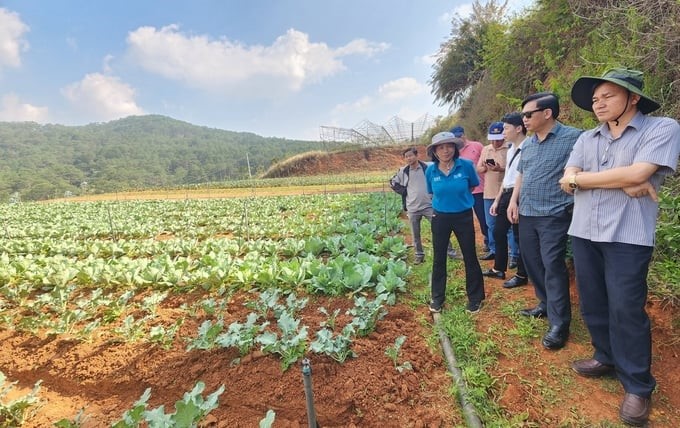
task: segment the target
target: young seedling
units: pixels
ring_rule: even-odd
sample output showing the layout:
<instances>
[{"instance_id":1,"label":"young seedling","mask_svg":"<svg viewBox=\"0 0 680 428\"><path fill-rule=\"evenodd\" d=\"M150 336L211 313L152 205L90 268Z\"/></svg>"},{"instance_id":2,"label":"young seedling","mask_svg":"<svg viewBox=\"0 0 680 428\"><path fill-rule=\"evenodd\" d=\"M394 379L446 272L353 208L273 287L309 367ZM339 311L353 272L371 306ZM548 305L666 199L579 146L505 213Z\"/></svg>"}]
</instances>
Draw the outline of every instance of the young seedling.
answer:
<instances>
[{"instance_id":1,"label":"young seedling","mask_svg":"<svg viewBox=\"0 0 680 428\"><path fill-rule=\"evenodd\" d=\"M401 352L401 348L406 340L406 336L403 335L396 338L393 346L389 347L385 350L385 354L391 359L395 367L400 373L406 370L412 370L412 366L410 362L406 360L403 364L398 364L399 357Z\"/></svg>"}]
</instances>

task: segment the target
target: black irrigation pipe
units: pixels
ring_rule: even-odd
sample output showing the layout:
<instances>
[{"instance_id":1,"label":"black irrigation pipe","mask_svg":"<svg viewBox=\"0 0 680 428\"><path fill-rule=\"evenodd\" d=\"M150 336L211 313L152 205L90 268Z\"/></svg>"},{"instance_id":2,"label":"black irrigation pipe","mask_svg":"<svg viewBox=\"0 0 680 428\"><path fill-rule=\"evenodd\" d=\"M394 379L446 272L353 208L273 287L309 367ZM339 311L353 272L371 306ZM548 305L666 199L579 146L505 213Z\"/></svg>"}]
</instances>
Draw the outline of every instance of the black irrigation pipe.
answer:
<instances>
[{"instance_id":1,"label":"black irrigation pipe","mask_svg":"<svg viewBox=\"0 0 680 428\"><path fill-rule=\"evenodd\" d=\"M442 348L446 359L448 367L459 393L459 401L468 427L477 428L483 428L484 426L474 406L468 399L467 388L452 347L450 341L443 328L440 327L440 314L434 312L433 316L435 325L438 331Z\"/></svg>"}]
</instances>

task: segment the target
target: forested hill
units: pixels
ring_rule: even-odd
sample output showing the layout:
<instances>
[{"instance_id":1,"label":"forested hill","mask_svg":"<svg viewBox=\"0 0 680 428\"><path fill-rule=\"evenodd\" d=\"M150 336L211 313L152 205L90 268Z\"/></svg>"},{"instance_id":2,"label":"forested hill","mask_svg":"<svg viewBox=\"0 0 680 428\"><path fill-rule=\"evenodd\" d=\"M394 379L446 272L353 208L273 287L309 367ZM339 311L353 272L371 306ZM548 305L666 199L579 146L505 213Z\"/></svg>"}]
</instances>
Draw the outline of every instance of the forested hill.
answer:
<instances>
[{"instance_id":1,"label":"forested hill","mask_svg":"<svg viewBox=\"0 0 680 428\"><path fill-rule=\"evenodd\" d=\"M130 117L110 122L80 126L42 125L30 122L16 123L0 122L0 201L5 202L12 196L25 200L38 200L63 196L68 192L79 195L83 192L104 192L155 187L164 187L244 178L248 177L248 160L253 175L265 170L273 162L298 153L319 148L319 142L262 137L251 133L235 132L198 126L163 116L149 115Z\"/></svg>"}]
</instances>

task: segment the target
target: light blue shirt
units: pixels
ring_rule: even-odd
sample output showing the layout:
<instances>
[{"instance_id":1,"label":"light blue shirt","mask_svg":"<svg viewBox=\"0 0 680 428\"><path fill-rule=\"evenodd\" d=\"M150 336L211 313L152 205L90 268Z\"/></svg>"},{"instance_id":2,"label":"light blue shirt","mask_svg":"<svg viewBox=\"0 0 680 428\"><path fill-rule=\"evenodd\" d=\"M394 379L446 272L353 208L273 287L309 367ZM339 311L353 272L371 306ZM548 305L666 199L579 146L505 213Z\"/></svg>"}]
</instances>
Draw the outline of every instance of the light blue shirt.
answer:
<instances>
[{"instance_id":1,"label":"light blue shirt","mask_svg":"<svg viewBox=\"0 0 680 428\"><path fill-rule=\"evenodd\" d=\"M426 171L427 188L429 193L433 194L432 201L432 206L434 210L444 213L458 213L463 212L472 208L474 204L474 198L472 194L472 189L480 183L474 164L469 159L458 158L455 161L451 171L447 175L440 170L437 163L430 165Z\"/></svg>"},{"instance_id":2,"label":"light blue shirt","mask_svg":"<svg viewBox=\"0 0 680 428\"><path fill-rule=\"evenodd\" d=\"M582 134L576 143L566 166L580 168L584 171L593 172L603 171L619 167L626 167L638 162L652 163L659 166L658 170L648 179L657 191L665 176L673 173L677 166L680 149L680 126L677 121L671 118L646 116L638 112L627 126L620 137L614 140L606 123ZM628 196L622 189L598 189L576 190L574 212L571 225L568 233L573 236L597 242L613 242L649 246L654 246L658 204L648 196L636 198Z\"/></svg>"}]
</instances>

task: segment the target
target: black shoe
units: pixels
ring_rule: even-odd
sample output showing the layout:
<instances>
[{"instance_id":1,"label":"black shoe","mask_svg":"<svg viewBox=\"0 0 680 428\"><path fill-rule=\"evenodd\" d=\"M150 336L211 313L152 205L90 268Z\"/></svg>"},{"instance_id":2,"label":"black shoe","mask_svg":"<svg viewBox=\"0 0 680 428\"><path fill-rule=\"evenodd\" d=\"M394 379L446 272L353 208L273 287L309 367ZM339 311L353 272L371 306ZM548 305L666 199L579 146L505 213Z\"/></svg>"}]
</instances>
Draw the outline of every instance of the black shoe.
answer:
<instances>
[{"instance_id":1,"label":"black shoe","mask_svg":"<svg viewBox=\"0 0 680 428\"><path fill-rule=\"evenodd\" d=\"M479 258L481 259L479 260L494 260L495 258L495 253L489 252L488 252Z\"/></svg>"},{"instance_id":2,"label":"black shoe","mask_svg":"<svg viewBox=\"0 0 680 428\"><path fill-rule=\"evenodd\" d=\"M514 288L520 286L527 285L528 283L528 279L516 275L509 279L510 280L504 282L503 285L504 288Z\"/></svg>"},{"instance_id":3,"label":"black shoe","mask_svg":"<svg viewBox=\"0 0 680 428\"><path fill-rule=\"evenodd\" d=\"M537 318L542 318L546 316L547 316L547 310L539 306L535 306L537 307L531 308L523 309L519 311L520 315Z\"/></svg>"},{"instance_id":4,"label":"black shoe","mask_svg":"<svg viewBox=\"0 0 680 428\"><path fill-rule=\"evenodd\" d=\"M514 269L517 268L517 258L515 257L510 257L509 262L508 268L510 269Z\"/></svg>"},{"instance_id":5,"label":"black shoe","mask_svg":"<svg viewBox=\"0 0 680 428\"><path fill-rule=\"evenodd\" d=\"M488 269L488 270L482 272L482 275L485 276L498 279L505 279L505 272L501 271L496 271L492 269Z\"/></svg>"},{"instance_id":6,"label":"black shoe","mask_svg":"<svg viewBox=\"0 0 680 428\"><path fill-rule=\"evenodd\" d=\"M483 301L479 301L481 302L476 302L472 303L471 301L467 306L465 311L471 314L475 314L479 312L483 305Z\"/></svg>"},{"instance_id":7,"label":"black shoe","mask_svg":"<svg viewBox=\"0 0 680 428\"><path fill-rule=\"evenodd\" d=\"M564 347L567 341L569 334L569 329L561 329L556 326L552 326L548 331L543 337L542 342L543 346L547 349L554 350L560 349Z\"/></svg>"},{"instance_id":8,"label":"black shoe","mask_svg":"<svg viewBox=\"0 0 680 428\"><path fill-rule=\"evenodd\" d=\"M435 304L434 302L430 302L429 306L428 308L431 313L440 313L442 312L443 304L439 305Z\"/></svg>"}]
</instances>

